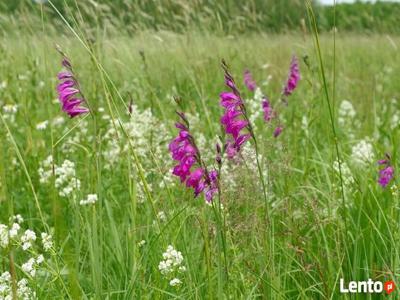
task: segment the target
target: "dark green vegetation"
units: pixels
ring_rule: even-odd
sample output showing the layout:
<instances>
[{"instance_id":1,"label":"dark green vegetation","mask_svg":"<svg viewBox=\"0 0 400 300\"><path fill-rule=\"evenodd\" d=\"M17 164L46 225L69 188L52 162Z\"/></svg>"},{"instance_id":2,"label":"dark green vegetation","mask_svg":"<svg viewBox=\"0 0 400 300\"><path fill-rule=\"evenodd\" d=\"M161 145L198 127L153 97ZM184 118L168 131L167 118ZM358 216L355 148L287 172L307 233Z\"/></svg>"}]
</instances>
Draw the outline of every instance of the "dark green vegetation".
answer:
<instances>
[{"instance_id":1,"label":"dark green vegetation","mask_svg":"<svg viewBox=\"0 0 400 300\"><path fill-rule=\"evenodd\" d=\"M301 31L306 30L305 23L307 19L305 7L305 0L255 0L246 1L236 0L198 0L194 1L178 0L135 0L131 1L123 0L94 0L86 1L64 0L51 0L55 7L71 22L71 11L76 17L76 21L87 30L92 30L96 27L133 33L144 29L186 32L191 30L210 31L221 34L235 34L249 32L274 32ZM336 6L336 23L339 30L362 32L373 32L400 33L400 3L378 2L373 4L358 2L354 4L341 4ZM0 2L0 14L4 14L2 22L9 18L16 24L24 23L30 18L40 18L41 12L38 4L30 0L17 1L11 0L5 0ZM313 7L317 17L319 29L323 31L330 31L334 26L334 8L330 6L321 6L314 1ZM56 11L47 3L43 8L45 12L45 18L56 26L57 30L63 30L62 23ZM4 26L1 30L10 30L9 26ZM41 26L39 21L36 26Z\"/></svg>"}]
</instances>

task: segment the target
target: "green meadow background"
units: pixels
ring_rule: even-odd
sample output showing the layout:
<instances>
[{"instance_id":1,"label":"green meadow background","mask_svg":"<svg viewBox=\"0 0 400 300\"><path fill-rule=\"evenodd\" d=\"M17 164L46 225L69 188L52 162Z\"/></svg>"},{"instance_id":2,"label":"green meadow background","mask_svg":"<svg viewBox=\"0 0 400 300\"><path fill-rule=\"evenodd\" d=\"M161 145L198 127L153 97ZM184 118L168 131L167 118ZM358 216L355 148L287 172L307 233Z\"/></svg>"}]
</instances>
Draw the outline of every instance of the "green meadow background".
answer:
<instances>
[{"instance_id":1,"label":"green meadow background","mask_svg":"<svg viewBox=\"0 0 400 300\"><path fill-rule=\"evenodd\" d=\"M56 0L43 3L5 0L0 3L0 222L8 225L10 215L21 214L25 219L23 227L53 233L54 253L46 257L45 270L28 280L38 299L375 299L399 297L399 290L390 295L359 294L339 295L339 280L393 280L400 287L400 212L397 175L386 189L378 185L378 160L390 152L392 165L397 168L400 112L400 40L399 36L400 4L390 3L341 5L327 7L301 0L260 1L210 0L184 1L89 1ZM221 134L219 94L225 90L221 59L227 62L250 110L256 116L262 105L242 83L243 70L249 69L261 90L277 106L293 53L299 58L302 80L281 113L284 131L278 139L273 138L273 126L264 123L261 114L254 120L263 170L267 179L267 200L265 204L251 143L240 164L227 163L223 173L221 201L223 209L208 206L202 197L196 199L176 178L166 179L173 164L168 152L168 142L177 135L175 110L183 110L188 114L194 137L199 140L209 164L213 164L216 137ZM92 111L89 116L70 119L60 110L55 87L61 59L54 45L59 45L70 59ZM81 184L68 198L60 196L54 184L56 173L52 173L49 183L41 183L38 170L49 155L53 155L54 165L60 166L66 160L72 161ZM181 251L186 271L176 275L183 282L174 288L158 268L168 244ZM0 248L0 274L10 269L13 256L17 278L26 277L20 267L30 257L24 251ZM362 165L353 159L352 150L361 140L372 144L374 159ZM339 121L342 100L351 101L356 114ZM83 206L78 203L89 194L97 194L99 200L94 205ZM348 169L339 173L333 167L338 156ZM7 105L18 105L13 117L3 108ZM48 120L47 128L39 131L37 124ZM179 108L174 100L174 96L182 100ZM134 105L133 114L129 116L128 107ZM54 122L63 116L63 123ZM126 151L109 152L116 148Z\"/></svg>"}]
</instances>

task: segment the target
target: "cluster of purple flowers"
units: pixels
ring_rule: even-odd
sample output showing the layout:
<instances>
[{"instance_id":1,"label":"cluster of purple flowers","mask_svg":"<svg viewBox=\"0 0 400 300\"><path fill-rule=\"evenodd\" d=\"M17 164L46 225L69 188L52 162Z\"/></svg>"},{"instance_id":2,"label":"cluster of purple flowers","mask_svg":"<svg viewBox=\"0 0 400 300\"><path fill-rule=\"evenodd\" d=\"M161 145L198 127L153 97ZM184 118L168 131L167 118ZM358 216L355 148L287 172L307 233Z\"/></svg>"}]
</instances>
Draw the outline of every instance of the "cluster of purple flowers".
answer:
<instances>
[{"instance_id":1,"label":"cluster of purple flowers","mask_svg":"<svg viewBox=\"0 0 400 300\"><path fill-rule=\"evenodd\" d=\"M71 63L65 55L62 61L62 66L66 69L58 73L58 79L60 82L57 86L58 97L62 107L62 110L68 114L72 118L79 115L84 114L89 112L89 109L80 105L85 102L85 100L82 93L77 80L72 69Z\"/></svg>"},{"instance_id":2,"label":"cluster of purple flowers","mask_svg":"<svg viewBox=\"0 0 400 300\"><path fill-rule=\"evenodd\" d=\"M300 73L298 60L296 56L293 56L292 59L289 73L288 78L283 90L283 95L287 97L287 96L291 95L296 88L301 77L300 78Z\"/></svg>"},{"instance_id":3,"label":"cluster of purple flowers","mask_svg":"<svg viewBox=\"0 0 400 300\"><path fill-rule=\"evenodd\" d=\"M201 159L199 151L192 136L189 131L189 127L186 118L181 112L179 115L182 119L183 123L177 121L176 126L179 130L178 136L173 139L169 145L169 150L173 159L179 163L173 168L173 174L179 177L182 183L185 183L187 187L193 188L195 197L197 197L200 193L204 192L207 201L211 202L214 195L218 190L217 182L218 178L218 173L214 170L209 173Z\"/></svg>"},{"instance_id":4,"label":"cluster of purple flowers","mask_svg":"<svg viewBox=\"0 0 400 300\"><path fill-rule=\"evenodd\" d=\"M252 75L249 70L246 69L244 72L244 83L249 90L253 92L256 88L257 86L255 81L252 76Z\"/></svg>"},{"instance_id":5,"label":"cluster of purple flowers","mask_svg":"<svg viewBox=\"0 0 400 300\"><path fill-rule=\"evenodd\" d=\"M300 73L298 60L296 56L293 56L291 61L289 73L288 78L282 92L283 97L287 97L292 94L297 87L300 79ZM277 115L276 111L272 107L271 103L267 97L264 97L261 104L263 111L264 117L264 121L267 123L271 122ZM247 86L249 90L254 91L256 84L251 74L248 70L245 70L244 75L244 82L246 86ZM275 129L273 135L276 138L282 133L283 129L283 125L278 125ZM283 100L286 102L286 99Z\"/></svg>"},{"instance_id":6,"label":"cluster of purple flowers","mask_svg":"<svg viewBox=\"0 0 400 300\"><path fill-rule=\"evenodd\" d=\"M384 188L390 183L394 176L394 169L392 165L390 163L390 157L387 153L386 155L386 159L380 160L378 162L379 166L380 165L384 167L379 171L379 176L378 183Z\"/></svg>"},{"instance_id":7,"label":"cluster of purple flowers","mask_svg":"<svg viewBox=\"0 0 400 300\"><path fill-rule=\"evenodd\" d=\"M221 123L225 129L225 133L230 136L226 141L226 152L229 158L233 158L241 149L242 145L251 137L250 133L242 133L247 128L249 132L249 122L245 112L245 108L239 92L233 78L225 67L225 83L231 90L231 92L222 92L220 95L220 104L225 110L223 115L221 118Z\"/></svg>"}]
</instances>

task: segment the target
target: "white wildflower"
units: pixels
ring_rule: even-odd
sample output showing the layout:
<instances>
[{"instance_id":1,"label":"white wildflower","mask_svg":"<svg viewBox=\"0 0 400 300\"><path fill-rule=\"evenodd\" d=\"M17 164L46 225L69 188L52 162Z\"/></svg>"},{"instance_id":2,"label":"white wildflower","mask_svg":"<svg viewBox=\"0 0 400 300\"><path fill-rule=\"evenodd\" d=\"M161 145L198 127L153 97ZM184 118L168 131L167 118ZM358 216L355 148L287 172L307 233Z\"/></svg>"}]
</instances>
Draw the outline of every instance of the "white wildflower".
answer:
<instances>
[{"instance_id":1,"label":"white wildflower","mask_svg":"<svg viewBox=\"0 0 400 300\"><path fill-rule=\"evenodd\" d=\"M40 166L38 170L39 178L40 183L48 183L53 173L52 169L53 159L53 158L50 154L45 160L40 163Z\"/></svg>"},{"instance_id":2,"label":"white wildflower","mask_svg":"<svg viewBox=\"0 0 400 300\"><path fill-rule=\"evenodd\" d=\"M24 221L23 217L19 214L16 215L11 218L12 223L13 222L17 222L16 223L20 224Z\"/></svg>"},{"instance_id":3,"label":"white wildflower","mask_svg":"<svg viewBox=\"0 0 400 300\"><path fill-rule=\"evenodd\" d=\"M174 287L180 285L182 283L180 279L176 278L175 278L171 280L169 284L170 284L170 286Z\"/></svg>"},{"instance_id":4,"label":"white wildflower","mask_svg":"<svg viewBox=\"0 0 400 300\"><path fill-rule=\"evenodd\" d=\"M37 257L36 262L36 263L40 265L41 264L44 262L44 256L41 254Z\"/></svg>"},{"instance_id":5,"label":"white wildflower","mask_svg":"<svg viewBox=\"0 0 400 300\"><path fill-rule=\"evenodd\" d=\"M46 120L42 122L41 122L36 125L36 129L41 131L46 129L49 123L49 122L50 121Z\"/></svg>"},{"instance_id":6,"label":"white wildflower","mask_svg":"<svg viewBox=\"0 0 400 300\"><path fill-rule=\"evenodd\" d=\"M5 248L8 246L9 242L9 237L8 226L4 225L5 224L0 224L0 247Z\"/></svg>"},{"instance_id":7,"label":"white wildflower","mask_svg":"<svg viewBox=\"0 0 400 300\"><path fill-rule=\"evenodd\" d=\"M337 175L339 176L341 170L342 180L343 178L343 183L345 187L351 187L354 185L355 181L351 171L348 166L345 162L341 162L340 165L340 169L339 166L339 161L336 160L333 164L333 168Z\"/></svg>"},{"instance_id":8,"label":"white wildflower","mask_svg":"<svg viewBox=\"0 0 400 300\"><path fill-rule=\"evenodd\" d=\"M352 152L351 156L353 160L357 163L361 164L370 163L374 158L373 146L372 145L368 140L369 139L364 139L352 147Z\"/></svg>"},{"instance_id":9,"label":"white wildflower","mask_svg":"<svg viewBox=\"0 0 400 300\"><path fill-rule=\"evenodd\" d=\"M17 236L20 229L20 225L17 223L13 223L13 224L10 230L9 231L9 237L11 238L15 238Z\"/></svg>"},{"instance_id":10,"label":"white wildflower","mask_svg":"<svg viewBox=\"0 0 400 300\"><path fill-rule=\"evenodd\" d=\"M35 264L36 262L34 258L30 258L28 261L21 266L22 271L28 274L32 277L34 277L36 275L36 271Z\"/></svg>"},{"instance_id":11,"label":"white wildflower","mask_svg":"<svg viewBox=\"0 0 400 300\"><path fill-rule=\"evenodd\" d=\"M72 194L74 190L80 190L80 180L76 178L75 165L74 163L68 160L64 160L63 164L60 166L56 166L55 171L56 178L55 182L55 186L59 189L59 196L66 197Z\"/></svg>"},{"instance_id":12,"label":"white wildflower","mask_svg":"<svg viewBox=\"0 0 400 300\"><path fill-rule=\"evenodd\" d=\"M165 222L167 219L166 215L164 211L160 211L159 213L158 211L157 217L161 222Z\"/></svg>"},{"instance_id":13,"label":"white wildflower","mask_svg":"<svg viewBox=\"0 0 400 300\"><path fill-rule=\"evenodd\" d=\"M28 300L32 299L36 299L36 295L34 291L28 286L28 280L25 278L24 278L17 282L17 293L18 299Z\"/></svg>"},{"instance_id":14,"label":"white wildflower","mask_svg":"<svg viewBox=\"0 0 400 300\"><path fill-rule=\"evenodd\" d=\"M6 114L16 114L18 110L18 105L14 104L7 104L3 106L3 112Z\"/></svg>"},{"instance_id":15,"label":"white wildflower","mask_svg":"<svg viewBox=\"0 0 400 300\"><path fill-rule=\"evenodd\" d=\"M49 251L53 246L52 236L49 234L45 232L42 232L41 235L42 242L43 248L45 251Z\"/></svg>"},{"instance_id":16,"label":"white wildflower","mask_svg":"<svg viewBox=\"0 0 400 300\"><path fill-rule=\"evenodd\" d=\"M36 236L35 232L29 229L24 232L24 233L21 237L21 242L23 243L22 245L22 249L25 251L32 247L32 243L36 240Z\"/></svg>"},{"instance_id":17,"label":"white wildflower","mask_svg":"<svg viewBox=\"0 0 400 300\"><path fill-rule=\"evenodd\" d=\"M55 117L52 121L52 125L57 127L61 125L65 122L65 119L61 116L57 116L59 117Z\"/></svg>"},{"instance_id":18,"label":"white wildflower","mask_svg":"<svg viewBox=\"0 0 400 300\"><path fill-rule=\"evenodd\" d=\"M173 246L169 245L167 248L166 252L163 253L163 260L161 261L160 262L158 267L160 271L163 275L167 275L175 272L179 270L183 261L183 257L180 251L175 250Z\"/></svg>"},{"instance_id":19,"label":"white wildflower","mask_svg":"<svg viewBox=\"0 0 400 300\"><path fill-rule=\"evenodd\" d=\"M15 123L15 116L17 113L18 109L18 105L14 104L6 104L3 106L4 118L5 119L6 119L13 123L14 121Z\"/></svg>"},{"instance_id":20,"label":"white wildflower","mask_svg":"<svg viewBox=\"0 0 400 300\"><path fill-rule=\"evenodd\" d=\"M80 205L84 205L95 204L97 202L98 198L96 194L88 194L86 199L84 199L80 201Z\"/></svg>"},{"instance_id":21,"label":"white wildflower","mask_svg":"<svg viewBox=\"0 0 400 300\"><path fill-rule=\"evenodd\" d=\"M0 275L0 299L3 299L12 300L12 296L11 279L11 275L9 272L5 272Z\"/></svg>"}]
</instances>

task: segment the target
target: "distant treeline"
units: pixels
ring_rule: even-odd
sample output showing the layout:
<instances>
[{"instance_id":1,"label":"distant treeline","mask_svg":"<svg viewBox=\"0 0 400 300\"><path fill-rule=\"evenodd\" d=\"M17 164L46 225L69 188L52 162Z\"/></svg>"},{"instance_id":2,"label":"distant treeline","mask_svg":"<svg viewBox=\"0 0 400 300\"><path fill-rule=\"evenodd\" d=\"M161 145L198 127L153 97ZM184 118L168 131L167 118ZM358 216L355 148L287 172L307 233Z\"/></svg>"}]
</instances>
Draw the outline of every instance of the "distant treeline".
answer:
<instances>
[{"instance_id":1,"label":"distant treeline","mask_svg":"<svg viewBox=\"0 0 400 300\"><path fill-rule=\"evenodd\" d=\"M204 30L229 34L253 31L266 32L283 32L297 30L303 30L308 23L305 5L305 0L160 0L52 0L52 2L71 24L90 27L122 29L128 32L133 32L144 29L163 30L182 32L192 29ZM336 26L339 30L371 32L400 33L400 3L378 2L374 4L358 2L354 4L340 4L336 6ZM0 12L3 20L10 19L16 21L12 24L18 24L19 19L25 20L31 16L38 18L41 12L39 2L44 2L44 8L46 19L57 26L63 26L58 15L47 0L1 0L0 5ZM313 6L321 31L330 31L334 25L334 8L330 6L321 6L314 2Z\"/></svg>"}]
</instances>

